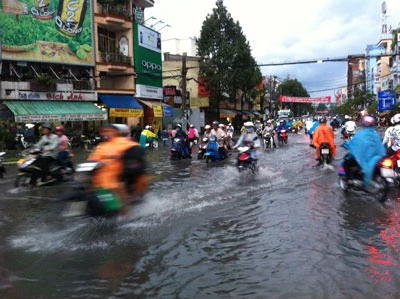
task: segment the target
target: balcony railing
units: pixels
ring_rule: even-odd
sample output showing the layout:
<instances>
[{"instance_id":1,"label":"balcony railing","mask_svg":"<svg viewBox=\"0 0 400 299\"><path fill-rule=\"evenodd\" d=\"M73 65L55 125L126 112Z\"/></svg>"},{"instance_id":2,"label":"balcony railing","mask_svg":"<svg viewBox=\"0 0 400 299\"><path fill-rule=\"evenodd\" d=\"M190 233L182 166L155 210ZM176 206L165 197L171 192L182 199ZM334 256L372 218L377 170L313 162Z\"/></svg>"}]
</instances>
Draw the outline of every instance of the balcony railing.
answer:
<instances>
[{"instance_id":1,"label":"balcony railing","mask_svg":"<svg viewBox=\"0 0 400 299\"><path fill-rule=\"evenodd\" d=\"M133 17L132 11L129 10L124 7L119 6L103 5L103 6L99 4L98 7L98 13L106 15L112 15L122 17L126 19L132 19Z\"/></svg>"},{"instance_id":2,"label":"balcony railing","mask_svg":"<svg viewBox=\"0 0 400 299\"><path fill-rule=\"evenodd\" d=\"M112 63L128 65L132 65L132 57L114 53L100 52L101 62Z\"/></svg>"}]
</instances>

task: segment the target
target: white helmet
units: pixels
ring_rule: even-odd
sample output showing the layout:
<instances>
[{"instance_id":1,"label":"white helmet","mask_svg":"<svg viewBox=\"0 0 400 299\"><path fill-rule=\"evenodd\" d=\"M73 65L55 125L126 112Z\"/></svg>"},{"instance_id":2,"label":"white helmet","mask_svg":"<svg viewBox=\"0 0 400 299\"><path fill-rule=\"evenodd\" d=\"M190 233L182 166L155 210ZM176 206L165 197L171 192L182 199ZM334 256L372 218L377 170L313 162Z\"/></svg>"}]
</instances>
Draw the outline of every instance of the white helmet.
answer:
<instances>
[{"instance_id":1,"label":"white helmet","mask_svg":"<svg viewBox=\"0 0 400 299\"><path fill-rule=\"evenodd\" d=\"M211 129L211 126L210 125L206 125L205 128L205 130Z\"/></svg>"},{"instance_id":2,"label":"white helmet","mask_svg":"<svg viewBox=\"0 0 400 299\"><path fill-rule=\"evenodd\" d=\"M149 124L148 126L147 124L145 127L146 130L149 130L150 128Z\"/></svg>"},{"instance_id":3,"label":"white helmet","mask_svg":"<svg viewBox=\"0 0 400 299\"><path fill-rule=\"evenodd\" d=\"M345 114L345 119L350 119L350 116L346 115Z\"/></svg>"},{"instance_id":4,"label":"white helmet","mask_svg":"<svg viewBox=\"0 0 400 299\"><path fill-rule=\"evenodd\" d=\"M128 136L130 132L130 127L125 124L113 124L113 126L115 126L118 130L120 134L120 135L124 136Z\"/></svg>"},{"instance_id":5,"label":"white helmet","mask_svg":"<svg viewBox=\"0 0 400 299\"><path fill-rule=\"evenodd\" d=\"M397 113L399 114L396 114L393 116L393 120L395 124L400 123L400 113Z\"/></svg>"},{"instance_id":6,"label":"white helmet","mask_svg":"<svg viewBox=\"0 0 400 299\"><path fill-rule=\"evenodd\" d=\"M252 127L255 125L250 121L246 122L244 124L245 127Z\"/></svg>"}]
</instances>

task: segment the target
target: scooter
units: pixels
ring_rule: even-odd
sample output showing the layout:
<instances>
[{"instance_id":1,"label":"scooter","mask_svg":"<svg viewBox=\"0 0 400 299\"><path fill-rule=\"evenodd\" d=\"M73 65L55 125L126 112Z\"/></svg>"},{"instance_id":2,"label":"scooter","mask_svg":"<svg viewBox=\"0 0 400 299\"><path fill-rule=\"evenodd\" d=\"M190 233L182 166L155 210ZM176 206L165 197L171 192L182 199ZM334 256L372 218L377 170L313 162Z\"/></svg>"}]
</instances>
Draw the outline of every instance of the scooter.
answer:
<instances>
[{"instance_id":1,"label":"scooter","mask_svg":"<svg viewBox=\"0 0 400 299\"><path fill-rule=\"evenodd\" d=\"M62 216L67 217L81 216L102 217L109 217L116 216L122 205L114 193L104 188L93 188L91 182L94 172L102 167L102 163L93 161L89 161L84 163L78 164L75 170L76 174L76 178L75 182L77 183L73 191L69 191L60 198L61 201L68 202L62 213Z\"/></svg>"},{"instance_id":2,"label":"scooter","mask_svg":"<svg viewBox=\"0 0 400 299\"><path fill-rule=\"evenodd\" d=\"M209 137L209 140L206 149L206 153L204 154L205 158L207 164L218 160L222 160L226 158L226 155L222 148L219 147L218 138L213 135Z\"/></svg>"},{"instance_id":3,"label":"scooter","mask_svg":"<svg viewBox=\"0 0 400 299\"><path fill-rule=\"evenodd\" d=\"M279 131L280 135L279 133L280 136L278 141L283 145L283 144L287 144L288 142L288 137L287 130L283 129Z\"/></svg>"},{"instance_id":4,"label":"scooter","mask_svg":"<svg viewBox=\"0 0 400 299\"><path fill-rule=\"evenodd\" d=\"M3 166L4 157L6 153L7 152L0 152L0 179L3 179L4 177L4 175L6 172L4 165Z\"/></svg>"},{"instance_id":5,"label":"scooter","mask_svg":"<svg viewBox=\"0 0 400 299\"><path fill-rule=\"evenodd\" d=\"M381 170L382 164L386 162L386 157L377 163L372 179L366 187L363 181L363 172L359 165L352 167L350 176L353 182L350 186L347 182L346 172L343 166L343 162L349 157L347 155L342 162L340 166L338 174L339 180L339 185L345 192L354 191L362 191L373 195L378 201L383 202L387 199L387 197L389 190L389 181L381 174Z\"/></svg>"},{"instance_id":6,"label":"scooter","mask_svg":"<svg viewBox=\"0 0 400 299\"><path fill-rule=\"evenodd\" d=\"M386 157L381 161L380 166L380 170L381 174L386 180L392 184L399 186L400 186L400 152L396 152L395 154L389 157Z\"/></svg>"},{"instance_id":7,"label":"scooter","mask_svg":"<svg viewBox=\"0 0 400 299\"><path fill-rule=\"evenodd\" d=\"M263 137L264 148L267 149L272 149L274 144L273 140L273 136L271 132L266 132Z\"/></svg>"},{"instance_id":8,"label":"scooter","mask_svg":"<svg viewBox=\"0 0 400 299\"><path fill-rule=\"evenodd\" d=\"M171 159L180 159L189 157L185 153L184 146L186 146L185 141L181 138L176 137L172 139L172 143L170 153L171 151Z\"/></svg>"},{"instance_id":9,"label":"scooter","mask_svg":"<svg viewBox=\"0 0 400 299\"><path fill-rule=\"evenodd\" d=\"M324 142L320 145L320 149L319 166L322 168L327 167L325 166L329 164L333 161L329 143L325 142Z\"/></svg>"},{"instance_id":10,"label":"scooter","mask_svg":"<svg viewBox=\"0 0 400 299\"><path fill-rule=\"evenodd\" d=\"M258 171L257 160L252 158L251 153L252 149L251 148L247 146L242 146L244 147L238 147L239 153L237 159L237 164L238 170L239 172L248 171L255 175Z\"/></svg>"},{"instance_id":11,"label":"scooter","mask_svg":"<svg viewBox=\"0 0 400 299\"><path fill-rule=\"evenodd\" d=\"M60 182L63 181L72 180L74 171L71 159L69 159L68 163L68 167L66 171L62 171L62 167L57 161L49 166L49 174L52 178L52 180L42 183L38 184L37 180L42 177L43 171L40 167L39 162L38 162L42 154L42 149L34 147L33 149L27 149L23 154L24 158L18 161L18 173L14 184L16 188L17 187L25 187L30 186L30 187L46 185L52 183L56 181Z\"/></svg>"},{"instance_id":12,"label":"scooter","mask_svg":"<svg viewBox=\"0 0 400 299\"><path fill-rule=\"evenodd\" d=\"M26 134L18 133L17 133L15 137L15 143L18 149L19 148L26 149L32 146L35 142L35 137L33 136L27 136Z\"/></svg>"},{"instance_id":13,"label":"scooter","mask_svg":"<svg viewBox=\"0 0 400 299\"><path fill-rule=\"evenodd\" d=\"M197 158L200 160L204 159L205 157L204 153L205 154L207 150L208 139L207 137L203 137L199 146L199 148Z\"/></svg>"}]
</instances>

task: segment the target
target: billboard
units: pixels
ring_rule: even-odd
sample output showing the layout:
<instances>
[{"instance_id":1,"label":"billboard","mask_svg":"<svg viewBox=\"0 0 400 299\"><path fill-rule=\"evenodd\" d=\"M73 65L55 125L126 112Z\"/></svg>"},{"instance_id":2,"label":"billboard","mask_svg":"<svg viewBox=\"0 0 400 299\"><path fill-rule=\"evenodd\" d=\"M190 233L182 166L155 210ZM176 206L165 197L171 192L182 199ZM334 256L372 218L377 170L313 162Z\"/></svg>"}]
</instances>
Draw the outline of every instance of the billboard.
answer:
<instances>
[{"instance_id":1,"label":"billboard","mask_svg":"<svg viewBox=\"0 0 400 299\"><path fill-rule=\"evenodd\" d=\"M135 22L134 25L135 63L135 70L138 75L136 82L136 97L156 99L163 99L162 74L161 39L160 33Z\"/></svg>"},{"instance_id":2,"label":"billboard","mask_svg":"<svg viewBox=\"0 0 400 299\"><path fill-rule=\"evenodd\" d=\"M320 97L311 98L307 97L300 97L282 96L282 94L279 98L280 102L284 102L301 103L329 103L331 102L331 98L330 96Z\"/></svg>"},{"instance_id":3,"label":"billboard","mask_svg":"<svg viewBox=\"0 0 400 299\"><path fill-rule=\"evenodd\" d=\"M1 40L1 59L10 60L69 64L94 66L94 61L92 0L1 0L0 5L0 29L2 33Z\"/></svg>"}]
</instances>

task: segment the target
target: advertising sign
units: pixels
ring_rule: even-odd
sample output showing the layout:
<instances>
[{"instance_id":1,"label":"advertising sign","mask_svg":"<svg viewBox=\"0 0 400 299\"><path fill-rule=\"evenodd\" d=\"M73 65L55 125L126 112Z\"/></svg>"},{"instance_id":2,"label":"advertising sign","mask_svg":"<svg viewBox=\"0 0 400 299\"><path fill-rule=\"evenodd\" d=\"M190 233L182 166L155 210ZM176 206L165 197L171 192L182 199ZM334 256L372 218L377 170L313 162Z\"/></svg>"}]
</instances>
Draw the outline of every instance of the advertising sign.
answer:
<instances>
[{"instance_id":1,"label":"advertising sign","mask_svg":"<svg viewBox=\"0 0 400 299\"><path fill-rule=\"evenodd\" d=\"M162 119L163 115L163 110L162 106L158 106L154 105L153 108L154 117L161 117Z\"/></svg>"},{"instance_id":2,"label":"advertising sign","mask_svg":"<svg viewBox=\"0 0 400 299\"><path fill-rule=\"evenodd\" d=\"M162 74L161 43L161 34L135 22L134 27L135 61L135 70L138 75L136 82L136 97L156 99L163 99Z\"/></svg>"},{"instance_id":3,"label":"advertising sign","mask_svg":"<svg viewBox=\"0 0 400 299\"><path fill-rule=\"evenodd\" d=\"M172 106L164 106L164 117L173 117L173 110Z\"/></svg>"},{"instance_id":4,"label":"advertising sign","mask_svg":"<svg viewBox=\"0 0 400 299\"><path fill-rule=\"evenodd\" d=\"M378 94L378 111L382 112L385 111L390 110L396 103L396 96L395 91L391 90L385 90L383 91L379 91Z\"/></svg>"},{"instance_id":5,"label":"advertising sign","mask_svg":"<svg viewBox=\"0 0 400 299\"><path fill-rule=\"evenodd\" d=\"M16 60L93 66L94 62L92 12L92 0L1 0L0 15L0 27L2 32L1 43L1 47L2 51L1 58L5 60Z\"/></svg>"},{"instance_id":6,"label":"advertising sign","mask_svg":"<svg viewBox=\"0 0 400 299\"><path fill-rule=\"evenodd\" d=\"M82 113L84 114L67 114L61 115L57 114L35 115L16 115L15 118L15 122L19 123L40 122L48 122L71 121L88 121L107 120L107 114L86 114Z\"/></svg>"},{"instance_id":7,"label":"advertising sign","mask_svg":"<svg viewBox=\"0 0 400 299\"><path fill-rule=\"evenodd\" d=\"M279 96L280 102L284 102L301 103L329 103L331 102L331 98L330 96L320 97L311 98L307 97L297 97L283 96Z\"/></svg>"},{"instance_id":8,"label":"advertising sign","mask_svg":"<svg viewBox=\"0 0 400 299\"><path fill-rule=\"evenodd\" d=\"M139 109L121 108L109 108L109 111L110 117L143 117L143 109Z\"/></svg>"}]
</instances>

